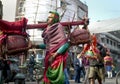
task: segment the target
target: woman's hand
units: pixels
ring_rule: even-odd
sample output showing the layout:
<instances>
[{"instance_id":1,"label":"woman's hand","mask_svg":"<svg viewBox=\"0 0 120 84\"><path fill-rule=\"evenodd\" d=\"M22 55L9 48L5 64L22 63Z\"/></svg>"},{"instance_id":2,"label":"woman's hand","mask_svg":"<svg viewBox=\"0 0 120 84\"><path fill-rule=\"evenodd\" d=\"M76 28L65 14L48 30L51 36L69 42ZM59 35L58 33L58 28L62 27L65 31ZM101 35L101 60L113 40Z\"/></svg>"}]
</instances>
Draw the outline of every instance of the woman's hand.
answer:
<instances>
[{"instance_id":1,"label":"woman's hand","mask_svg":"<svg viewBox=\"0 0 120 84\"><path fill-rule=\"evenodd\" d=\"M49 61L50 65L55 59L55 58L58 54L57 51L56 53L52 53L48 61Z\"/></svg>"},{"instance_id":2,"label":"woman's hand","mask_svg":"<svg viewBox=\"0 0 120 84\"><path fill-rule=\"evenodd\" d=\"M57 51L56 53L52 53L51 56L55 58L58 54Z\"/></svg>"}]
</instances>

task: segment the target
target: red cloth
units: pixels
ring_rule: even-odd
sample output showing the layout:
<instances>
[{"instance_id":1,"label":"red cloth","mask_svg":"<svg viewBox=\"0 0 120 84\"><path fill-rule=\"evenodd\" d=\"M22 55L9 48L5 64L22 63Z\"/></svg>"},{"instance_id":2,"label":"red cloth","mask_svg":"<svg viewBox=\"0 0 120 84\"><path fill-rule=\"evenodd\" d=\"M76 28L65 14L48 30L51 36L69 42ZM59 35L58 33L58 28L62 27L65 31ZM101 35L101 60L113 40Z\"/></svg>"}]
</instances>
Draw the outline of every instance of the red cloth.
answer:
<instances>
[{"instance_id":1,"label":"red cloth","mask_svg":"<svg viewBox=\"0 0 120 84\"><path fill-rule=\"evenodd\" d=\"M21 20L13 22L9 22L4 20L0 20L0 30L4 32L4 33L13 34L26 34L25 27L26 29L27 21L29 21L25 18L22 18Z\"/></svg>"},{"instance_id":2,"label":"red cloth","mask_svg":"<svg viewBox=\"0 0 120 84\"><path fill-rule=\"evenodd\" d=\"M6 38L6 35L2 35L4 34L0 35L0 44L4 43L3 42L3 39Z\"/></svg>"},{"instance_id":3,"label":"red cloth","mask_svg":"<svg viewBox=\"0 0 120 84\"><path fill-rule=\"evenodd\" d=\"M95 53L100 53L100 52L97 48L97 37L95 35L91 35L92 41L92 43L88 44L85 45L83 51L84 52L85 52L90 49L90 46Z\"/></svg>"}]
</instances>

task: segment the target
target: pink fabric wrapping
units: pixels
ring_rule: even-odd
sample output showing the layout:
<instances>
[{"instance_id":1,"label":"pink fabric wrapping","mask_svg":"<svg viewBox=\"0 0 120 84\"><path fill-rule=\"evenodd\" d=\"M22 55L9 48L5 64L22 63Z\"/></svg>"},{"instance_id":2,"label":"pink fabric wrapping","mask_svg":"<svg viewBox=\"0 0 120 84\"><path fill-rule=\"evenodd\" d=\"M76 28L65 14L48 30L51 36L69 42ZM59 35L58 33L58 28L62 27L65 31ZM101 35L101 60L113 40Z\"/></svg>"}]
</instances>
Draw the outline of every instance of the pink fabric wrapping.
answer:
<instances>
[{"instance_id":1,"label":"pink fabric wrapping","mask_svg":"<svg viewBox=\"0 0 120 84\"><path fill-rule=\"evenodd\" d=\"M45 29L42 35L42 36L44 39L44 43L47 44L46 49L47 51L51 51L51 49L52 49L62 42L63 41L67 39L63 31L63 26L61 24L57 23L55 24L51 26L50 25L50 29L49 27L47 31L47 28Z\"/></svg>"},{"instance_id":2,"label":"pink fabric wrapping","mask_svg":"<svg viewBox=\"0 0 120 84\"><path fill-rule=\"evenodd\" d=\"M16 50L17 49L24 48L28 47L28 42L25 37L24 37L20 35L9 35L6 40L7 44L7 49L10 50Z\"/></svg>"}]
</instances>

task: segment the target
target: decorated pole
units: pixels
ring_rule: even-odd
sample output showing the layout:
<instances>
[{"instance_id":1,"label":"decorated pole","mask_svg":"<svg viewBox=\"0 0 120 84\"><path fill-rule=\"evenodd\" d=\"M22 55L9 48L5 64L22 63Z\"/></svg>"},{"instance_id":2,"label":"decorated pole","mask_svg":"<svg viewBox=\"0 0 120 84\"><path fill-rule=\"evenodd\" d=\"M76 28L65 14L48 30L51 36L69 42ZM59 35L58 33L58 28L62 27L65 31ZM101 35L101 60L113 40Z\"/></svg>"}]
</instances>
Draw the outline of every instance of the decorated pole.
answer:
<instances>
[{"instance_id":1,"label":"decorated pole","mask_svg":"<svg viewBox=\"0 0 120 84\"><path fill-rule=\"evenodd\" d=\"M22 31L23 28L32 29L46 28L48 24L46 23L30 24L27 24L28 19L24 18L21 19L21 20L13 22L11 22L4 20L0 20L0 29L5 30L7 32L12 30L13 31ZM76 21L66 22L61 22L60 21L61 25L66 26L72 26L81 25L85 25L87 21L85 20L87 19L83 19L83 20Z\"/></svg>"},{"instance_id":2,"label":"decorated pole","mask_svg":"<svg viewBox=\"0 0 120 84\"><path fill-rule=\"evenodd\" d=\"M70 26L83 25L85 24L85 20L79 20L81 21L77 21L67 22L59 22L64 26ZM31 29L40 28L46 28L47 27L47 23L41 23L37 24L27 24L27 29Z\"/></svg>"}]
</instances>

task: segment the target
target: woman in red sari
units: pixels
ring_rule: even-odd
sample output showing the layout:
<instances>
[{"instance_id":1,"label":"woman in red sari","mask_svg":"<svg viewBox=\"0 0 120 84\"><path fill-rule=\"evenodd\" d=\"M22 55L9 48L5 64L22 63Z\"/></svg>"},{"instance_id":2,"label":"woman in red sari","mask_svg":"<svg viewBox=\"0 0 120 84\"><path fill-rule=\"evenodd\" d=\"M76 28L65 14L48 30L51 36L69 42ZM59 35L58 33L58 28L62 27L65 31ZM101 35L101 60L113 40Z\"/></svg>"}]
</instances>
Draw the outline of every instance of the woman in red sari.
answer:
<instances>
[{"instance_id":1,"label":"woman in red sari","mask_svg":"<svg viewBox=\"0 0 120 84\"><path fill-rule=\"evenodd\" d=\"M67 38L63 27L59 21L59 14L56 12L54 12L50 11L49 14L47 21L47 26L44 30L42 34L43 39L44 43L45 44L41 44L35 47L37 47L42 49L46 49L45 63L45 67L43 79L43 84L64 84L65 80L64 70L66 63L65 64L66 60L66 59L68 55L68 51L67 51L70 46L73 45L72 42L68 42L68 38ZM82 19L84 20L80 22L82 25L86 23L87 19L86 17L85 19Z\"/></svg>"},{"instance_id":2,"label":"woman in red sari","mask_svg":"<svg viewBox=\"0 0 120 84\"><path fill-rule=\"evenodd\" d=\"M68 55L68 52L67 51L70 45L70 43L68 43L66 36L63 29L64 29L62 25L59 22L59 14L56 12L48 12L50 13L47 20L48 25L47 28L45 28L42 35L44 42L44 44L39 44L41 45L36 46L37 48L46 49L45 63L45 67L43 79L43 84L64 84L65 79L64 75L64 71L63 71L65 66L65 62Z\"/></svg>"}]
</instances>

